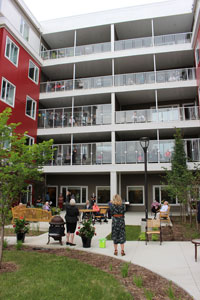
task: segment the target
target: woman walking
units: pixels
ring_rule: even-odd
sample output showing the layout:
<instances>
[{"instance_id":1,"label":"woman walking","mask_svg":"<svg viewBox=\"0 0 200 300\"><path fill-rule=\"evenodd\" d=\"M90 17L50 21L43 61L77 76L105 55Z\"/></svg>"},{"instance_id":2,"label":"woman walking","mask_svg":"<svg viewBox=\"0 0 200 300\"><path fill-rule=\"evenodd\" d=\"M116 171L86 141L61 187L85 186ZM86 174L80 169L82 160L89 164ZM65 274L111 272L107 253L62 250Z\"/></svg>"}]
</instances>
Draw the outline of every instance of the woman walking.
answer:
<instances>
[{"instance_id":1,"label":"woman walking","mask_svg":"<svg viewBox=\"0 0 200 300\"><path fill-rule=\"evenodd\" d=\"M74 246L77 244L74 244L74 234L77 224L79 213L79 211L76 205L75 199L72 198L70 201L70 203L66 205L66 213L65 217L66 221L67 234L67 238L66 245Z\"/></svg>"},{"instance_id":2,"label":"woman walking","mask_svg":"<svg viewBox=\"0 0 200 300\"><path fill-rule=\"evenodd\" d=\"M121 247L121 255L123 256L125 255L124 248L124 243L126 242L125 227L125 222L124 218L125 208L123 204L122 206L122 201L121 197L117 194L113 196L112 203L110 210L112 218L112 238L114 245L114 255L118 255L118 251L117 248L119 243Z\"/></svg>"}]
</instances>

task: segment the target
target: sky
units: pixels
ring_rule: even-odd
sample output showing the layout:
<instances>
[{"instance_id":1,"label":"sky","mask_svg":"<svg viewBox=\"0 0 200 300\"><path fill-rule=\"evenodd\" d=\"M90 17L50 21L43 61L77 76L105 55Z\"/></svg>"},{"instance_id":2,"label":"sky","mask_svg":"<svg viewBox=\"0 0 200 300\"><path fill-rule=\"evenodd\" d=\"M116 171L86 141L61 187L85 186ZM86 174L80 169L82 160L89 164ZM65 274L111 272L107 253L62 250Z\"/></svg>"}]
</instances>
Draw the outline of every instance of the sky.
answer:
<instances>
[{"instance_id":1,"label":"sky","mask_svg":"<svg viewBox=\"0 0 200 300\"><path fill-rule=\"evenodd\" d=\"M26 4L32 13L38 21L42 21L52 19L70 16L84 14L94 12L107 10L112 9L132 6L167 1L165 0L23 0Z\"/></svg>"}]
</instances>

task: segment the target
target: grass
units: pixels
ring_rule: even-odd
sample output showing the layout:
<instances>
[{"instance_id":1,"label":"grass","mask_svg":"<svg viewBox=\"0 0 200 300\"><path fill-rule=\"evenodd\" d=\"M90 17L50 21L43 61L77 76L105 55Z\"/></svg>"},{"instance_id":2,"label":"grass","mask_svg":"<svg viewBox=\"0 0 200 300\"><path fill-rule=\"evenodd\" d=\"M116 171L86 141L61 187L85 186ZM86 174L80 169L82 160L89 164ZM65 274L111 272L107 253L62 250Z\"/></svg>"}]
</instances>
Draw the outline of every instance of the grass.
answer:
<instances>
[{"instance_id":1,"label":"grass","mask_svg":"<svg viewBox=\"0 0 200 300\"><path fill-rule=\"evenodd\" d=\"M131 295L125 291L123 287L119 283L113 276L77 260L73 260L66 257L43 253L43 254L14 250L10 251L4 250L4 260L15 262L18 266L18 270L14 272L0 274L1 278L0 299L13 300L36 300L62 300L66 299L75 300L79 299L81 300L85 299L90 300L110 299L125 300L133 299Z\"/></svg>"},{"instance_id":2,"label":"grass","mask_svg":"<svg viewBox=\"0 0 200 300\"><path fill-rule=\"evenodd\" d=\"M138 288L142 288L143 286L143 280L141 276L133 276L133 282Z\"/></svg>"},{"instance_id":3,"label":"grass","mask_svg":"<svg viewBox=\"0 0 200 300\"><path fill-rule=\"evenodd\" d=\"M34 230L29 230L29 233L26 233L26 236L37 236L42 234L46 232L42 231L37 230L39 229L32 229ZM4 235L7 236L13 236L17 234L14 232L14 228L4 228L5 232L4 230Z\"/></svg>"},{"instance_id":4,"label":"grass","mask_svg":"<svg viewBox=\"0 0 200 300\"><path fill-rule=\"evenodd\" d=\"M131 225L127 225L125 226L126 234L126 240L129 241L135 241L139 240L139 238L141 231L141 226ZM107 240L111 240L111 234L109 234L106 238Z\"/></svg>"}]
</instances>

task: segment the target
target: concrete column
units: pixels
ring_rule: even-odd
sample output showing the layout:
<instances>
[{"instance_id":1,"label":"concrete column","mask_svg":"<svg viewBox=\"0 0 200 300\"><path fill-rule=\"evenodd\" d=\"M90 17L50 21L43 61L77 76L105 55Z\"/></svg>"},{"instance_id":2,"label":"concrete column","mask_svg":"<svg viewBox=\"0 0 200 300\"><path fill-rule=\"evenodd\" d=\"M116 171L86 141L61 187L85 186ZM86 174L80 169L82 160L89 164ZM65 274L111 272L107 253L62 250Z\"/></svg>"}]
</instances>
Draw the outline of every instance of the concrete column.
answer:
<instances>
[{"instance_id":1,"label":"concrete column","mask_svg":"<svg viewBox=\"0 0 200 300\"><path fill-rule=\"evenodd\" d=\"M114 48L115 34L114 24L111 24L111 52L114 52Z\"/></svg>"},{"instance_id":2,"label":"concrete column","mask_svg":"<svg viewBox=\"0 0 200 300\"><path fill-rule=\"evenodd\" d=\"M74 36L74 57L75 55L76 48L77 38L77 33L75 29Z\"/></svg>"},{"instance_id":3,"label":"concrete column","mask_svg":"<svg viewBox=\"0 0 200 300\"><path fill-rule=\"evenodd\" d=\"M152 41L154 47L154 23L153 19L151 19L151 23L152 33Z\"/></svg>"},{"instance_id":4,"label":"concrete column","mask_svg":"<svg viewBox=\"0 0 200 300\"><path fill-rule=\"evenodd\" d=\"M119 179L118 184L119 184L118 187L118 193L121 197L121 173L118 173L119 178L118 176Z\"/></svg>"},{"instance_id":5,"label":"concrete column","mask_svg":"<svg viewBox=\"0 0 200 300\"><path fill-rule=\"evenodd\" d=\"M117 192L117 172L115 171L111 171L110 174L110 199L112 199L113 195L115 195Z\"/></svg>"},{"instance_id":6,"label":"concrete column","mask_svg":"<svg viewBox=\"0 0 200 300\"><path fill-rule=\"evenodd\" d=\"M111 124L114 125L115 123L115 93L112 93L111 96Z\"/></svg>"},{"instance_id":7,"label":"concrete column","mask_svg":"<svg viewBox=\"0 0 200 300\"><path fill-rule=\"evenodd\" d=\"M112 165L116 164L115 163L115 133L113 130L111 133L111 138L112 152Z\"/></svg>"}]
</instances>

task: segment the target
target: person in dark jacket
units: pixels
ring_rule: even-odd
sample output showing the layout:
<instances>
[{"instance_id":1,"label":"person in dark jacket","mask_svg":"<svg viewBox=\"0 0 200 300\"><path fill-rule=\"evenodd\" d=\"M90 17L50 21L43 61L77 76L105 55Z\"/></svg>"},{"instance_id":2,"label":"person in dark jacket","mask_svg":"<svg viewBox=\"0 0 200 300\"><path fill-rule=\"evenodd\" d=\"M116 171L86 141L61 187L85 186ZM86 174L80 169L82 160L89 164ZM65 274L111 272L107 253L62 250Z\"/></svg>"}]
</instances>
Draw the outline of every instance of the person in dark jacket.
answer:
<instances>
[{"instance_id":1,"label":"person in dark jacket","mask_svg":"<svg viewBox=\"0 0 200 300\"><path fill-rule=\"evenodd\" d=\"M66 245L74 246L77 244L74 244L74 233L76 229L79 213L79 211L76 205L75 199L72 198L69 204L66 204L66 213L65 217L66 223L67 234L66 236L67 238Z\"/></svg>"}]
</instances>

